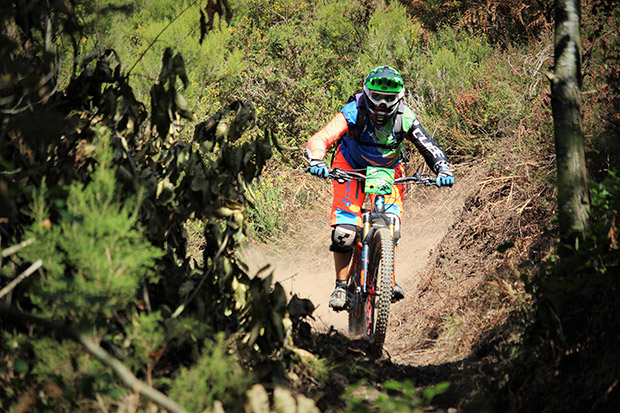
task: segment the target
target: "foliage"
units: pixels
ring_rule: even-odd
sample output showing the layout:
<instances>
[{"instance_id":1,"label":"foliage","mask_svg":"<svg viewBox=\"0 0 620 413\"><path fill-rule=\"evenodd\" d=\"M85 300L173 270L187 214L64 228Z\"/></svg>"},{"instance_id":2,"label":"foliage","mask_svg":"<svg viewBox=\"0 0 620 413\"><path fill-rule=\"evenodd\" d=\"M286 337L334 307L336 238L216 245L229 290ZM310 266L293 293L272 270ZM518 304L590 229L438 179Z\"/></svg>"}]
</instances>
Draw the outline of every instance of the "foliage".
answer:
<instances>
[{"instance_id":1,"label":"foliage","mask_svg":"<svg viewBox=\"0 0 620 413\"><path fill-rule=\"evenodd\" d=\"M410 2L401 2L408 7L411 14L418 17L426 27L434 31L444 25L462 28L471 28L487 35L493 43L505 45L515 41L536 41L539 36L550 28L552 20L553 2L544 3L534 0L521 1L511 0L491 0L482 2L473 0L459 1L438 0L428 1L415 0Z\"/></svg>"},{"instance_id":2,"label":"foliage","mask_svg":"<svg viewBox=\"0 0 620 413\"><path fill-rule=\"evenodd\" d=\"M375 67L380 65L387 61L404 73L407 68L409 60L415 55L416 47L416 43L422 34L422 30L418 24L411 24L409 17L402 6L396 4L389 7L383 6L379 6L370 19L368 27L367 40L367 45L361 56L364 58L363 64L367 67Z\"/></svg>"},{"instance_id":3,"label":"foliage","mask_svg":"<svg viewBox=\"0 0 620 413\"><path fill-rule=\"evenodd\" d=\"M286 201L282 199L282 175L278 175L273 179L271 175L267 175L253 183L252 187L252 192L255 196L252 203L253 205L249 212L251 235L258 239L267 240L282 234L285 230L285 223L282 217L283 207Z\"/></svg>"},{"instance_id":4,"label":"foliage","mask_svg":"<svg viewBox=\"0 0 620 413\"><path fill-rule=\"evenodd\" d=\"M387 63L397 67L405 79L408 92L406 99L429 130L436 131L436 138L454 160L486 153L495 140L519 122L524 111L542 112L524 99L521 92L524 83L540 79L541 72L518 72L520 62L514 64L515 70L505 70L510 61L491 45L494 39L473 29L443 27L432 33L408 13L408 6L397 2L357 1L334 1L312 5L302 0L265 1L231 2L232 17L228 22L222 21L209 32L199 46L192 34L201 7L187 3L175 14L166 14L170 1L137 3L102 40L118 45L119 60L123 63L136 61L141 74L150 73L147 78L137 78L137 96L145 95L148 82L156 77L156 58L167 44L182 44L179 51L189 63L188 76L191 80L183 94L199 119L203 117L208 107L226 106L225 96L240 98L251 97L257 108L257 124L272 131L283 159L299 165L306 140L339 110L372 67ZM512 3L508 8L497 7L493 10L511 15L522 13L519 22L540 16L537 5L527 5L525 10ZM89 36L84 46L88 50L95 46L96 37ZM129 51L130 44L119 40L128 37L137 45L135 50ZM479 5L460 2L459 8L465 10ZM494 23L497 27L510 20L503 16ZM435 2L440 10L444 2ZM150 51L146 49L157 38ZM474 28L485 27L482 22Z\"/></svg>"},{"instance_id":5,"label":"foliage","mask_svg":"<svg viewBox=\"0 0 620 413\"><path fill-rule=\"evenodd\" d=\"M365 396L359 395L354 395L361 389L360 385L351 387L348 391L350 397L347 401L347 410L358 412L417 412L424 411L424 406L429 406L435 396L442 394L449 388L449 383L446 382L440 383L435 386L425 388L419 393L413 383L409 379L404 381L391 381L383 383L383 391L375 388L365 389ZM374 399L371 404L367 401L370 396Z\"/></svg>"},{"instance_id":6,"label":"foliage","mask_svg":"<svg viewBox=\"0 0 620 413\"><path fill-rule=\"evenodd\" d=\"M2 262L2 278L12 278L40 257L43 263L41 272L12 292L8 302L26 312L42 315L52 321L77 325L153 387L168 386L178 364L190 366L198 361L205 345L216 332L237 333L239 348L247 365L281 363L272 355L283 351L287 329L286 300L282 289L270 279L251 279L233 251L248 232L244 206L246 188L259 175L271 154L269 133L254 133L254 139L239 139L256 119L253 103L236 101L196 126L192 142L179 138L178 126L181 118L191 119L192 113L176 86L179 79L186 88L190 83L184 57L165 48L157 82L151 87L151 117L134 91L118 53L109 48L96 57L85 58L63 88L47 72L55 73L53 56L40 58L45 36L28 37L36 28L45 33L45 19L21 30L9 30L32 21L29 12L51 13L76 22L70 10L48 9L43 1L30 11L2 5L3 31L1 49L6 69L30 63L32 81L9 90L8 98L2 99L1 164L10 173L2 175L2 200L7 206L1 237L8 245L32 238L34 242ZM96 364L82 362L88 355L72 343L46 338L46 331L2 316L3 361L9 368L2 371L2 409L14 407L25 390L33 392L27 403L63 409L76 403L87 404L98 394L117 395L120 384ZM184 224L189 218L203 220L205 245L201 265L187 257ZM56 382L56 401L49 402L35 390ZM66 24L52 27L78 44L79 33L62 29L76 27ZM261 373L261 379L268 381L282 372L282 368ZM25 77L16 70L2 79L9 83ZM67 364L49 363L49 356L58 353ZM225 397L224 389L215 395L235 405L240 401ZM48 89L39 81L41 77L52 83ZM243 393L243 384L235 379L238 390ZM45 130L30 127L43 123ZM23 340L30 328L31 340ZM233 369L225 372L235 378Z\"/></svg>"},{"instance_id":7,"label":"foliage","mask_svg":"<svg viewBox=\"0 0 620 413\"><path fill-rule=\"evenodd\" d=\"M620 180L616 172L610 171L609 176L601 182L592 181L590 186L592 228L585 233L585 238L565 247L569 253L560 261L554 254L543 264L540 274L527 284L537 298L532 323L525 337L519 357L514 360L510 381L505 388L511 394L520 393L519 399L509 398L512 404L521 404L540 411L550 404L559 409L589 408L595 406L602 411L617 404L619 397L613 385L619 372L617 361L619 357L615 343L620 332L616 322L620 314L620 285L618 281L620 262L619 234L617 221L620 214Z\"/></svg>"},{"instance_id":8,"label":"foliage","mask_svg":"<svg viewBox=\"0 0 620 413\"><path fill-rule=\"evenodd\" d=\"M64 217L56 226L51 224L49 209L45 204L47 196L45 183L35 196L32 215L33 225L25 232L25 239L32 238L37 240L34 245L25 250L21 258L27 262L33 262L40 258L46 271L45 276L32 285L32 292L27 294L32 304L38 307L44 316L70 320L76 323L88 323L103 322L115 312L126 308L134 298L140 282L144 279L153 279L153 262L164 254L146 243L141 231L136 230L138 215L139 200L130 198L119 199L114 174L109 168L113 154L106 148L111 134L104 132L96 139L104 145L101 154L96 154L97 167L92 173L90 182L85 186L75 181L67 190L66 209L60 210Z\"/></svg>"},{"instance_id":9,"label":"foliage","mask_svg":"<svg viewBox=\"0 0 620 413\"><path fill-rule=\"evenodd\" d=\"M39 337L35 340L24 333L13 334L6 331L2 341L8 345L3 346L3 361L7 362L0 376L2 387L0 391L0 406L9 412L13 401L18 400L23 408L30 411L69 410L79 410L78 403L84 403L84 400L92 399L98 394L116 399L124 393L115 383L111 373L98 362L83 352L76 343L68 340L59 341L55 339Z\"/></svg>"},{"instance_id":10,"label":"foliage","mask_svg":"<svg viewBox=\"0 0 620 413\"><path fill-rule=\"evenodd\" d=\"M245 393L254 381L252 375L245 372L230 353L223 334L217 334L213 341L205 341L204 350L199 360L190 368L182 368L172 385L171 397L178 401L189 411L194 412L203 411L209 408L218 400L234 411L242 410L245 400Z\"/></svg>"}]
</instances>

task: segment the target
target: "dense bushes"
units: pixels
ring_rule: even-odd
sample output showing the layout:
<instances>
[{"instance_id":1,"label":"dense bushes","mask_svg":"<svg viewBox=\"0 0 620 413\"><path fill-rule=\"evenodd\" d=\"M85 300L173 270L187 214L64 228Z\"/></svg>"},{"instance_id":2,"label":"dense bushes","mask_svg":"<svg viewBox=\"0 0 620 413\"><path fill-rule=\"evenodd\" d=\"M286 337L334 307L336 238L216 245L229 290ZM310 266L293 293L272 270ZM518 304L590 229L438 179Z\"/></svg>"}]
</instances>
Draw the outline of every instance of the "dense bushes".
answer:
<instances>
[{"instance_id":1,"label":"dense bushes","mask_svg":"<svg viewBox=\"0 0 620 413\"><path fill-rule=\"evenodd\" d=\"M138 96L146 95L148 80L157 76L157 57L166 45L175 44L188 63L191 83L185 92L197 118L202 120L212 107L220 108L233 99L250 97L258 109L258 125L272 129L275 139L285 147L302 148L307 138L340 109L347 96L361 85L363 78L372 67L385 63L395 66L403 74L409 92L406 99L450 154L462 159L482 154L505 134L521 133L537 141L551 129L539 129L539 124L550 124L544 72L551 63L549 28L550 10L534 2L492 2L486 15L475 2L432 2L423 7L418 1L404 6L397 2L366 1L350 2L336 0L317 4L294 0L253 1L229 1L233 12L229 24L221 17L199 45L196 23L199 19L200 3L160 1L135 3L130 12L101 20L102 28L114 27L100 38L91 35L83 46L87 51L96 45L115 44L125 68L140 59L134 71ZM588 28L592 35L591 41L609 48L609 54L598 54L599 48L586 49L586 64L613 59L613 39L604 28ZM594 96L585 95L591 105L585 108L588 126L613 118L613 112L593 109L608 107L612 101L594 101ZM593 84L613 84L600 76L614 76L610 64L607 69L592 71ZM496 48L496 39L509 34L525 41L502 43L503 49ZM599 14L585 13L585 20L598 18ZM427 17L435 13L435 23L428 24ZM290 153L298 162L301 151ZM450 16L460 16L461 20L450 20Z\"/></svg>"},{"instance_id":2,"label":"dense bushes","mask_svg":"<svg viewBox=\"0 0 620 413\"><path fill-rule=\"evenodd\" d=\"M156 76L156 53L164 44L176 44L188 63L189 77L193 80L186 93L198 119L203 118L209 107L226 105L226 99L251 97L258 108L258 124L273 130L275 139L285 147L302 149L307 138L340 109L348 96L358 87L369 70L380 64L392 64L403 74L408 90L407 101L451 154L465 158L483 153L490 140L510 131L512 121L522 110L523 96L518 94L525 81L522 73L502 69L508 64L507 55L489 46L486 37L473 31L455 31L447 26L436 33L427 30L398 3L333 1L315 5L291 0L273 3L262 0L231 2L234 13L230 25L223 21L207 35L202 45L197 43L191 22L198 19L199 7L177 8L178 19L158 17L166 3L136 5L133 12L119 19L122 25L116 24L104 40L123 47L118 51L124 64L135 61L159 34L158 41L133 70L152 79ZM119 42L120 38L131 38L131 42ZM301 150L291 155L298 160ZM142 82L141 77L136 81L138 90Z\"/></svg>"},{"instance_id":3,"label":"dense bushes","mask_svg":"<svg viewBox=\"0 0 620 413\"><path fill-rule=\"evenodd\" d=\"M82 61L64 87L59 87L55 63L62 60L52 55L48 37L37 35L57 27L56 39L68 38L76 46L82 38L75 16L60 3L51 6L42 0L26 10L6 3L1 8L0 60L3 64L0 135L2 173L0 180L2 259L1 351L0 408L31 410L92 410L96 404L116 406L140 403L123 388L123 383L161 404L167 401L151 387L165 390L185 387L193 375L204 373L204 365L215 357L222 366L211 378L219 384L187 406L208 407L216 398L232 408L244 404L243 394L253 379L238 380L241 362L264 367L255 379L268 381L283 374L286 329L290 327L283 290L268 277L251 279L244 264L234 254L236 246L247 236L248 224L245 218L245 190L261 172L271 154L268 132L241 138L257 116L252 102L234 101L195 127L191 143L179 136L180 118L192 118L183 96L190 84L184 59L169 48L161 51L154 81L149 85L150 113L135 92L120 57L111 49ZM188 256L184 223L189 219L202 221L204 230L200 263ZM239 357L228 355L228 346L237 350ZM221 374L230 374L231 381L221 381ZM136 377L152 387L135 383Z\"/></svg>"}]
</instances>

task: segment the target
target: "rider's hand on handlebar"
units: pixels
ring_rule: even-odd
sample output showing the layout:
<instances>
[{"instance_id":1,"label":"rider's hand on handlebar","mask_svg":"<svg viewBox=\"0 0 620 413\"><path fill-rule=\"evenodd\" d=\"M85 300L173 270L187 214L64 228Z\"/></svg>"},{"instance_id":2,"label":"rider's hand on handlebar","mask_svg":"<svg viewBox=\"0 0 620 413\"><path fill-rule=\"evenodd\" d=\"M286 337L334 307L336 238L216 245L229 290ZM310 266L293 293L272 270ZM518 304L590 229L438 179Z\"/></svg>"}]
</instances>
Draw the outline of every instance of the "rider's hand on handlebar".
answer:
<instances>
[{"instance_id":1,"label":"rider's hand on handlebar","mask_svg":"<svg viewBox=\"0 0 620 413\"><path fill-rule=\"evenodd\" d=\"M309 164L309 170L310 174L323 178L327 178L329 173L329 170L324 161L319 159L310 159Z\"/></svg>"},{"instance_id":2,"label":"rider's hand on handlebar","mask_svg":"<svg viewBox=\"0 0 620 413\"><path fill-rule=\"evenodd\" d=\"M451 187L454 183L453 170L448 167L443 166L439 168L438 174L436 182L439 187L443 186L447 186Z\"/></svg>"}]
</instances>

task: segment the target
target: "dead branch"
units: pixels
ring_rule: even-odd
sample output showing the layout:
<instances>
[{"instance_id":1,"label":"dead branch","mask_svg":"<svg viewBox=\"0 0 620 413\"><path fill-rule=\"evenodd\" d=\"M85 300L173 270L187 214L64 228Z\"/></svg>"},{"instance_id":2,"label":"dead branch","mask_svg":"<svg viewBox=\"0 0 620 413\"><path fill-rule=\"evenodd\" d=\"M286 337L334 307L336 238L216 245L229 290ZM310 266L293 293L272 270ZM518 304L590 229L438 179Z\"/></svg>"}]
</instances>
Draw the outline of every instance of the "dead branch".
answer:
<instances>
[{"instance_id":1,"label":"dead branch","mask_svg":"<svg viewBox=\"0 0 620 413\"><path fill-rule=\"evenodd\" d=\"M30 245L36 240L33 238L29 238L21 243L5 249L1 251L1 258L5 258L15 253L29 245Z\"/></svg>"},{"instance_id":2,"label":"dead branch","mask_svg":"<svg viewBox=\"0 0 620 413\"><path fill-rule=\"evenodd\" d=\"M97 344L88 338L82 335L73 328L56 323L52 321L19 311L14 308L0 304L0 313L19 318L25 321L30 322L45 328L59 333L65 338L71 339L83 345L86 349L91 354L107 367L111 368L124 384L127 387L147 398L172 413L188 413L185 409L176 402L157 390L147 385L143 382L135 377L131 371L119 360L111 356L102 348Z\"/></svg>"},{"instance_id":3,"label":"dead branch","mask_svg":"<svg viewBox=\"0 0 620 413\"><path fill-rule=\"evenodd\" d=\"M510 180L524 178L524 176L517 175L515 176L508 176L492 178L489 178L485 180L478 182L478 185L485 185L490 182L499 181Z\"/></svg>"},{"instance_id":4,"label":"dead branch","mask_svg":"<svg viewBox=\"0 0 620 413\"><path fill-rule=\"evenodd\" d=\"M23 280L31 275L35 272L40 268L42 264L42 260L40 259L34 263L27 268L23 273L18 276L0 291L0 299L1 299L10 292Z\"/></svg>"}]
</instances>

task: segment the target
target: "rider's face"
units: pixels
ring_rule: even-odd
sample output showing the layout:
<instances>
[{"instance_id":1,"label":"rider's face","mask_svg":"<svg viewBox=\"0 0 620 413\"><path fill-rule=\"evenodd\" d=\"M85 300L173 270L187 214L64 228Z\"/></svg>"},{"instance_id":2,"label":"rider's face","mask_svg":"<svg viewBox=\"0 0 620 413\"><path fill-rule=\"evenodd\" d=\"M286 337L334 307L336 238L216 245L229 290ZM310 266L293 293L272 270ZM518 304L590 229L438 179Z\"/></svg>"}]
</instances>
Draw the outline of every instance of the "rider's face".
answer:
<instances>
[{"instance_id":1,"label":"rider's face","mask_svg":"<svg viewBox=\"0 0 620 413\"><path fill-rule=\"evenodd\" d=\"M375 110L373 116L371 116L371 120L378 126L382 126L386 124L388 118L387 113L388 110L386 104L382 104L375 108Z\"/></svg>"},{"instance_id":2,"label":"rider's face","mask_svg":"<svg viewBox=\"0 0 620 413\"><path fill-rule=\"evenodd\" d=\"M367 95L369 99L369 107L372 113L371 119L375 125L382 126L386 124L389 117L388 114L393 111L395 103L397 104L399 95L396 93L386 93L375 91L371 91Z\"/></svg>"}]
</instances>

